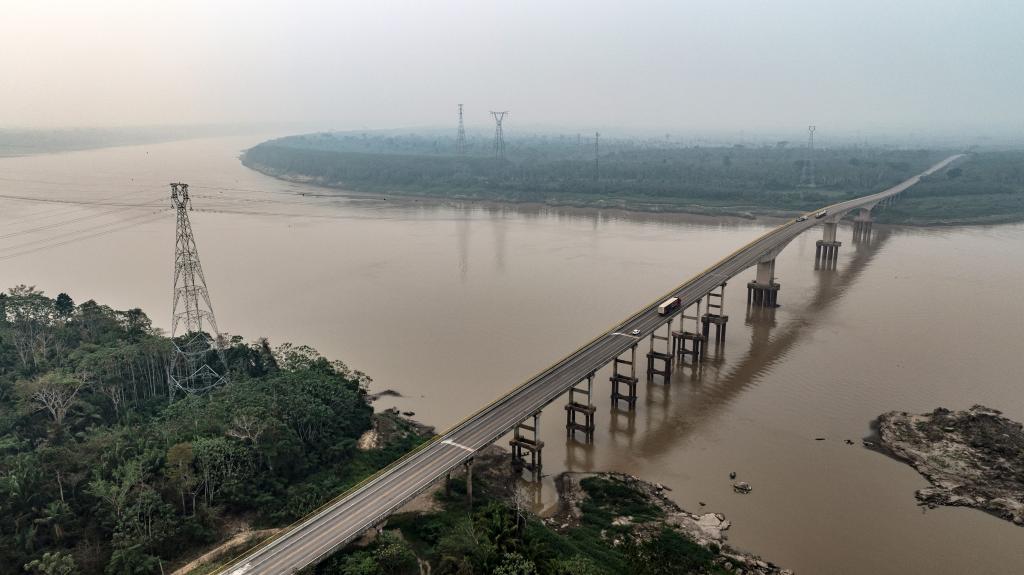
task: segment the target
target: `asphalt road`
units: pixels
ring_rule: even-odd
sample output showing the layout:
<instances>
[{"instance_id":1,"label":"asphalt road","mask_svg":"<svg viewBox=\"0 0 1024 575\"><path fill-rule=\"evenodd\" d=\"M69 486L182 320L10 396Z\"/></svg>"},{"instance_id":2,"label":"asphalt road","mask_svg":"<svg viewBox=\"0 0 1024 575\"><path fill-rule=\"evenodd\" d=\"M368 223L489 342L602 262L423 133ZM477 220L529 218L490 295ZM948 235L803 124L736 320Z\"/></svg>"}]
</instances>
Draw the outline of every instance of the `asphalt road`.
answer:
<instances>
[{"instance_id":1,"label":"asphalt road","mask_svg":"<svg viewBox=\"0 0 1024 575\"><path fill-rule=\"evenodd\" d=\"M604 333L414 452L401 459L359 486L296 525L217 572L224 575L263 575L292 573L316 562L363 533L485 447L507 433L520 422L561 396L572 386L611 361L664 324L667 319L657 313L658 304L670 297L679 297L684 309L704 297L714 288L755 264L766 254L783 247L799 234L825 221L814 217L815 211L803 222L791 221L766 233L665 295L615 327ZM942 169L961 155L946 158L924 172L882 192L825 207L830 218L899 193L917 183L920 177ZM640 336L627 335L638 329Z\"/></svg>"}]
</instances>

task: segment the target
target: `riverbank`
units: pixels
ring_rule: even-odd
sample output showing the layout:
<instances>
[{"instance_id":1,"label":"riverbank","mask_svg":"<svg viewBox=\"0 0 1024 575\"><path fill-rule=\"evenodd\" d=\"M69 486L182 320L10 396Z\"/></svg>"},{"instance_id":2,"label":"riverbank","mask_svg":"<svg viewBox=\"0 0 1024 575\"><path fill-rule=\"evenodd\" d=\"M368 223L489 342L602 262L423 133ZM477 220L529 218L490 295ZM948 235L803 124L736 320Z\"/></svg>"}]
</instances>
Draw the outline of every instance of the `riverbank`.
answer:
<instances>
[{"instance_id":1,"label":"riverbank","mask_svg":"<svg viewBox=\"0 0 1024 575\"><path fill-rule=\"evenodd\" d=\"M582 525L585 521L586 510L602 491L610 492L655 510L656 521L645 521L642 510L640 516L618 515L611 520L614 527L634 528L624 534L620 531L601 531L602 541L617 547L628 544L627 537L633 537L645 542L655 538L660 530L667 528L678 530L688 540L715 555L709 563L725 572L770 575L785 575L793 573L755 555L736 549L728 544L726 532L732 524L723 514L712 512L694 513L683 509L665 493L669 490L665 486L648 482L628 474L612 472L582 473L566 472L559 475L555 481L559 494L559 510L545 522L555 529L564 532Z\"/></svg>"},{"instance_id":2,"label":"riverbank","mask_svg":"<svg viewBox=\"0 0 1024 575\"><path fill-rule=\"evenodd\" d=\"M548 198L541 202L534 199L500 195L451 193L436 190L426 191L388 188L384 189L364 188L330 182L322 178L285 173L269 166L244 160L243 165L259 173L285 182L310 185L336 191L346 196L450 207L472 206L494 209L510 208L530 212L546 210L566 211L583 216L623 216L660 221L726 224L748 223L752 221L783 222L806 212L798 209L782 209L758 205L712 205L693 203L653 202L630 198L586 197ZM875 216L877 224L912 227L951 227L1008 224L1024 221L1024 207L1011 207L995 213L977 213L977 209L954 214L938 211L918 198L909 198L904 205L882 209Z\"/></svg>"},{"instance_id":3,"label":"riverbank","mask_svg":"<svg viewBox=\"0 0 1024 575\"><path fill-rule=\"evenodd\" d=\"M931 413L917 415L900 412L883 413L874 424L878 434L877 443L869 441L867 445L912 466L931 482L931 487L918 490L915 495L921 505L932 507L940 505L973 507L1024 527L1024 425L1005 418L998 410L976 405L968 410L955 412L939 407Z\"/></svg>"},{"instance_id":4,"label":"riverbank","mask_svg":"<svg viewBox=\"0 0 1024 575\"><path fill-rule=\"evenodd\" d=\"M474 456L472 503L467 496L465 476L460 472L414 499L377 529L317 567L316 573L354 572L355 567L371 565L387 573L512 573L566 575L694 573L786 575L792 573L758 557L735 549L726 542L725 532L731 524L723 515L711 512L698 514L683 510L666 495L667 488L620 473L561 473L556 480L560 498L555 512L540 518L528 511L528 501L536 484L522 483L512 471L510 452L493 444Z\"/></svg>"}]
</instances>

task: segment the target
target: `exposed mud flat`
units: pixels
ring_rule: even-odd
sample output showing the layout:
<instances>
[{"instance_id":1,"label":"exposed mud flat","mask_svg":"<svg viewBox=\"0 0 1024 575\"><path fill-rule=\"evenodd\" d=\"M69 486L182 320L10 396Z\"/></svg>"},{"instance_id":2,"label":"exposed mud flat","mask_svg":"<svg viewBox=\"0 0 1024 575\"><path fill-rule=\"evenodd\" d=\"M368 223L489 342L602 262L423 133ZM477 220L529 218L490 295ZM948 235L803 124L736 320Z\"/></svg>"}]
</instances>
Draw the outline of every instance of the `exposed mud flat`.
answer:
<instances>
[{"instance_id":1,"label":"exposed mud flat","mask_svg":"<svg viewBox=\"0 0 1024 575\"><path fill-rule=\"evenodd\" d=\"M939 408L928 414L915 415L904 412L888 412L877 419L878 445L866 442L869 446L910 464L929 480L933 486L916 491L916 496L922 505L933 507L940 505L975 507L1019 525L1024 525L1024 426L1002 416L1001 411L976 405L964 412Z\"/></svg>"}]
</instances>

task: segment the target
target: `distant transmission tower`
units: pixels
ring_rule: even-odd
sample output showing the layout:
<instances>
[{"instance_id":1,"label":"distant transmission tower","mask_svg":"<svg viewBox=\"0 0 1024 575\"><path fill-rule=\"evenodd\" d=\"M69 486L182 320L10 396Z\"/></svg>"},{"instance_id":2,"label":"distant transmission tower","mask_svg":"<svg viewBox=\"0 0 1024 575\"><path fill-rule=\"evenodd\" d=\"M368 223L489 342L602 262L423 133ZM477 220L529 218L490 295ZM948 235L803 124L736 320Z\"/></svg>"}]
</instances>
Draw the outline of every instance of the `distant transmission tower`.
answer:
<instances>
[{"instance_id":1,"label":"distant transmission tower","mask_svg":"<svg viewBox=\"0 0 1024 575\"><path fill-rule=\"evenodd\" d=\"M508 111L502 111L498 112L492 111L490 113L494 119L496 124L495 134L494 149L495 157L500 160L505 160L505 144L502 125L503 121L509 113Z\"/></svg>"},{"instance_id":2,"label":"distant transmission tower","mask_svg":"<svg viewBox=\"0 0 1024 575\"><path fill-rule=\"evenodd\" d=\"M594 177L595 181L599 179L599 139L600 135L599 132L595 132L594 149Z\"/></svg>"},{"instance_id":3,"label":"distant transmission tower","mask_svg":"<svg viewBox=\"0 0 1024 575\"><path fill-rule=\"evenodd\" d=\"M456 147L458 155L464 155L466 150L465 134L463 118L463 104L458 104L458 129Z\"/></svg>"},{"instance_id":4,"label":"distant transmission tower","mask_svg":"<svg viewBox=\"0 0 1024 575\"><path fill-rule=\"evenodd\" d=\"M805 161L804 161L801 175L800 184L801 187L816 187L815 177L814 154L814 134L816 129L816 125L808 125L808 142Z\"/></svg>"},{"instance_id":5,"label":"distant transmission tower","mask_svg":"<svg viewBox=\"0 0 1024 575\"><path fill-rule=\"evenodd\" d=\"M219 374L209 365L209 361L220 359L222 364L222 343L215 319L188 214L191 208L188 185L181 183L171 183L171 199L177 213L177 221L171 338L175 345L175 351L168 369L171 399L179 391L190 394L206 391L225 381L225 377Z\"/></svg>"}]
</instances>

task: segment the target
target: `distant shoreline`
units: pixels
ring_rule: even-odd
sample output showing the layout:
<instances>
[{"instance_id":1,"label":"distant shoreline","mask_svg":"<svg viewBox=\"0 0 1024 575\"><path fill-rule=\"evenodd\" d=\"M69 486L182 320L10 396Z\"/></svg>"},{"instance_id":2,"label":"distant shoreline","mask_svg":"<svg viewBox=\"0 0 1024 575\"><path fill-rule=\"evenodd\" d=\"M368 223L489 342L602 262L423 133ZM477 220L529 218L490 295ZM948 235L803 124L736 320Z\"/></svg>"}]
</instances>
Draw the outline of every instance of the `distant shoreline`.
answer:
<instances>
[{"instance_id":1,"label":"distant shoreline","mask_svg":"<svg viewBox=\"0 0 1024 575\"><path fill-rule=\"evenodd\" d=\"M507 207L540 211L547 209L571 212L583 216L612 215L641 216L656 221L713 224L729 223L734 224L761 222L779 223L799 215L804 212L785 210L773 210L755 206L740 206L725 208L670 204L638 204L625 201L615 205L599 205L603 200L588 203L519 201L511 199L498 199L437 195L400 190L383 191L364 191L329 184L308 176L280 173L268 167L242 160L244 166L259 173L285 182L309 185L354 196L384 199L395 197L403 201L442 206L454 206L465 204L482 207L502 208ZM1016 215L993 215L983 217L946 220L913 221L897 223L877 223L891 227L932 228L1011 224L1024 221L1024 217Z\"/></svg>"}]
</instances>

